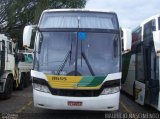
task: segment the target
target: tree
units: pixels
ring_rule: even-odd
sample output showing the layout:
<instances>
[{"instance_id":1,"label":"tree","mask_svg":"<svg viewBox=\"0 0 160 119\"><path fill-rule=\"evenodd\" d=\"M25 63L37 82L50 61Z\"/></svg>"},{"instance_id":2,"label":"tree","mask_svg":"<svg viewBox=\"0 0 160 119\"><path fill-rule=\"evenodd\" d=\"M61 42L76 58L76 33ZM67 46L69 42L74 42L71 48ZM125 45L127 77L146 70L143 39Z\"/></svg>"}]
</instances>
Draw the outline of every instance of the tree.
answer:
<instances>
[{"instance_id":1,"label":"tree","mask_svg":"<svg viewBox=\"0 0 160 119\"><path fill-rule=\"evenodd\" d=\"M11 37L17 37L20 39L22 38L22 34L24 26L28 24L37 24L41 14L43 10L47 9L51 9L70 8L84 8L87 0L0 0L0 24L6 23L6 25L1 25L1 30L9 33Z\"/></svg>"},{"instance_id":2,"label":"tree","mask_svg":"<svg viewBox=\"0 0 160 119\"><path fill-rule=\"evenodd\" d=\"M0 0L0 28L6 25L7 23L6 24L7 13L6 12L8 8L11 4L11 0Z\"/></svg>"}]
</instances>

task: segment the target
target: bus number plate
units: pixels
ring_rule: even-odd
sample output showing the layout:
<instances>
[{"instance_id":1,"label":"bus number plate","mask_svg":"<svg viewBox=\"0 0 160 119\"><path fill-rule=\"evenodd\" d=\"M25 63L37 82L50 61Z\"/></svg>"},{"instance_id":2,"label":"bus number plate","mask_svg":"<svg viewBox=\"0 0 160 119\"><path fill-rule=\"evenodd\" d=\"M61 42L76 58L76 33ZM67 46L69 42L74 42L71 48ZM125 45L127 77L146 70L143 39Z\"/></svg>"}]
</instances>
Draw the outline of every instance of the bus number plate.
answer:
<instances>
[{"instance_id":1,"label":"bus number plate","mask_svg":"<svg viewBox=\"0 0 160 119\"><path fill-rule=\"evenodd\" d=\"M82 106L82 102L78 102L68 101L68 106Z\"/></svg>"}]
</instances>

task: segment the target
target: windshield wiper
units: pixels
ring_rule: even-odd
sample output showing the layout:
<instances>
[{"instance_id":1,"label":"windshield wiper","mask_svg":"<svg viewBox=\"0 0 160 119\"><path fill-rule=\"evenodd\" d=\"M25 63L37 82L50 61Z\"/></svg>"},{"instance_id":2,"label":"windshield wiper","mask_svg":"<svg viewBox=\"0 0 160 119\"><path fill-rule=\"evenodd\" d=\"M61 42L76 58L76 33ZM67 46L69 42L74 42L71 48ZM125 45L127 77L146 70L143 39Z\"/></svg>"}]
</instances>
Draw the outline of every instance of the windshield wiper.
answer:
<instances>
[{"instance_id":1,"label":"windshield wiper","mask_svg":"<svg viewBox=\"0 0 160 119\"><path fill-rule=\"evenodd\" d=\"M85 61L88 67L90 72L92 75L93 76L95 76L95 73L94 73L92 68L87 58L83 52L81 54Z\"/></svg>"},{"instance_id":2,"label":"windshield wiper","mask_svg":"<svg viewBox=\"0 0 160 119\"><path fill-rule=\"evenodd\" d=\"M73 38L71 41L70 52L69 50L65 58L64 59L63 63L59 66L57 73L58 76L63 69L64 69L65 65L70 57L69 65L70 63L71 65L71 61L72 51L72 46Z\"/></svg>"},{"instance_id":3,"label":"windshield wiper","mask_svg":"<svg viewBox=\"0 0 160 119\"><path fill-rule=\"evenodd\" d=\"M59 66L57 73L58 76L63 69L66 63L71 55L71 50L69 51L68 52L65 58L64 59L63 63Z\"/></svg>"}]
</instances>

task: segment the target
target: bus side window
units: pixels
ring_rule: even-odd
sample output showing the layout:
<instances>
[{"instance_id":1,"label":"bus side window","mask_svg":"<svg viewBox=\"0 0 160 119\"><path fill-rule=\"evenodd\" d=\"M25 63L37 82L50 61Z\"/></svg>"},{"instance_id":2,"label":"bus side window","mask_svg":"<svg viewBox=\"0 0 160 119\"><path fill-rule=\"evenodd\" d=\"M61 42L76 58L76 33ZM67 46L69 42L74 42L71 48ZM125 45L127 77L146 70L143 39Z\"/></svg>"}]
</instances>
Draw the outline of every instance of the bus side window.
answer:
<instances>
[{"instance_id":1,"label":"bus side window","mask_svg":"<svg viewBox=\"0 0 160 119\"><path fill-rule=\"evenodd\" d=\"M153 39L153 37L152 32L156 30L155 21L155 19L150 21L144 25L144 41L147 40Z\"/></svg>"},{"instance_id":2,"label":"bus side window","mask_svg":"<svg viewBox=\"0 0 160 119\"><path fill-rule=\"evenodd\" d=\"M142 45L138 45L136 49L136 80L141 82L144 83L145 82L144 73L144 65L143 52L143 46Z\"/></svg>"}]
</instances>

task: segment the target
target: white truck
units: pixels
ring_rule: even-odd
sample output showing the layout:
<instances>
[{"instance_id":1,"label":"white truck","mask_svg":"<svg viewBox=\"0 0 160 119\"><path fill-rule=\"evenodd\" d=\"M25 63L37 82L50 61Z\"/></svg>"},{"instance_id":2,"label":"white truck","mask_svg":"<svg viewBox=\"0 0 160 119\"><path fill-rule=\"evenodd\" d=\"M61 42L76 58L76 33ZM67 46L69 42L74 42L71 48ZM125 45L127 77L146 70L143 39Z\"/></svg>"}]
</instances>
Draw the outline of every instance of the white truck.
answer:
<instances>
[{"instance_id":1,"label":"white truck","mask_svg":"<svg viewBox=\"0 0 160 119\"><path fill-rule=\"evenodd\" d=\"M13 90L13 88L17 88L22 89L26 86L27 86L28 81L29 81L31 66L27 68L24 64L26 64L25 62L27 61L24 61L29 59L28 56L30 55L25 56L24 53L14 53L13 49L14 45L14 43L7 37L3 34L0 34L0 98L6 99L7 98L11 97L11 94ZM34 58L30 58L30 62L27 63L30 63L32 65L31 60ZM32 54L31 52L30 54ZM30 57L32 57L31 55Z\"/></svg>"},{"instance_id":2,"label":"white truck","mask_svg":"<svg viewBox=\"0 0 160 119\"><path fill-rule=\"evenodd\" d=\"M33 52L32 51L25 50L21 51L17 51L19 52L17 54L23 55L24 60L23 61L19 61L17 66L19 70L19 74L24 76L21 77L23 78L23 82L22 83L24 84L20 85L19 84L19 89L21 89L22 91L23 88L28 86L31 81L31 79L30 72L33 67Z\"/></svg>"}]
</instances>

